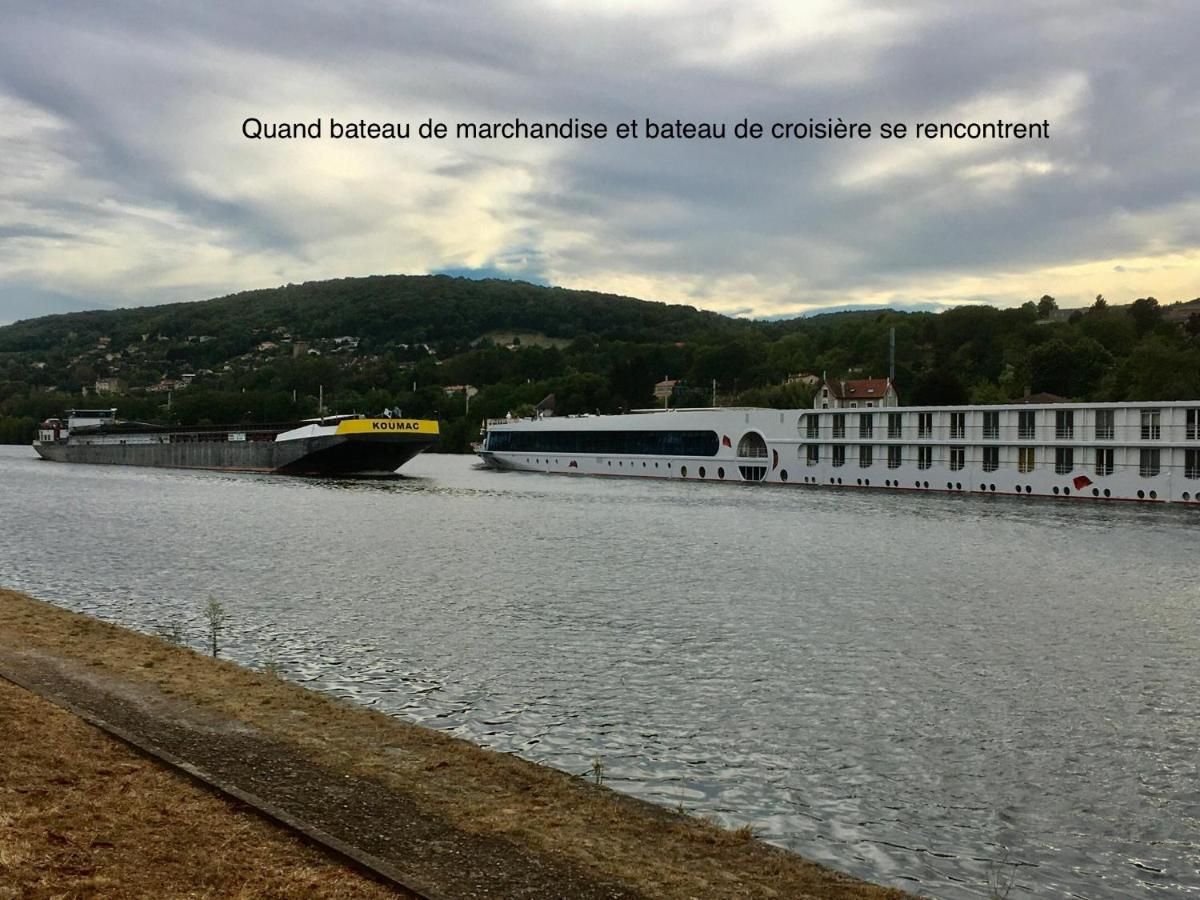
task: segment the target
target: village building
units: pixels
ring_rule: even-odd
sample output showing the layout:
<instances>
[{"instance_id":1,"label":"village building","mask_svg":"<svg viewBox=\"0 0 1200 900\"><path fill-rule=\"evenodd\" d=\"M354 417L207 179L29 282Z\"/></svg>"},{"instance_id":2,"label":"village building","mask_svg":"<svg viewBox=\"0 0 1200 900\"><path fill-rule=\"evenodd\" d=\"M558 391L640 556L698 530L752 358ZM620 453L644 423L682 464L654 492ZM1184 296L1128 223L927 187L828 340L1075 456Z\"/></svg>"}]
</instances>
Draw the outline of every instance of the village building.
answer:
<instances>
[{"instance_id":1,"label":"village building","mask_svg":"<svg viewBox=\"0 0 1200 900\"><path fill-rule=\"evenodd\" d=\"M868 378L853 380L827 379L820 383L814 397L813 409L870 408L899 407L899 397L890 378Z\"/></svg>"}]
</instances>

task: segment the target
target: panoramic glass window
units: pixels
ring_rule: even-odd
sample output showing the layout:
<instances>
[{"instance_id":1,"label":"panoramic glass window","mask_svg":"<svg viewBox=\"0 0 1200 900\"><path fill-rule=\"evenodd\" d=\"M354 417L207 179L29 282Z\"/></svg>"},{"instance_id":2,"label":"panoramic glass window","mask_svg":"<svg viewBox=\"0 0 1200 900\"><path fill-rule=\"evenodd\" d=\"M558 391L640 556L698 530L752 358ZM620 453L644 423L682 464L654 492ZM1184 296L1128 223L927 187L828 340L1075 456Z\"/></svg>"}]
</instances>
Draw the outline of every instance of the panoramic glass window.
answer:
<instances>
[{"instance_id":1,"label":"panoramic glass window","mask_svg":"<svg viewBox=\"0 0 1200 900\"><path fill-rule=\"evenodd\" d=\"M628 455L716 456L719 446L719 440L715 431L528 431L490 431L488 437L487 449L500 452L585 453ZM764 443L762 456L766 456Z\"/></svg>"},{"instance_id":2,"label":"panoramic glass window","mask_svg":"<svg viewBox=\"0 0 1200 900\"><path fill-rule=\"evenodd\" d=\"M738 457L760 458L764 458L768 456L767 446L762 436L755 432L747 432L739 441L737 451Z\"/></svg>"}]
</instances>

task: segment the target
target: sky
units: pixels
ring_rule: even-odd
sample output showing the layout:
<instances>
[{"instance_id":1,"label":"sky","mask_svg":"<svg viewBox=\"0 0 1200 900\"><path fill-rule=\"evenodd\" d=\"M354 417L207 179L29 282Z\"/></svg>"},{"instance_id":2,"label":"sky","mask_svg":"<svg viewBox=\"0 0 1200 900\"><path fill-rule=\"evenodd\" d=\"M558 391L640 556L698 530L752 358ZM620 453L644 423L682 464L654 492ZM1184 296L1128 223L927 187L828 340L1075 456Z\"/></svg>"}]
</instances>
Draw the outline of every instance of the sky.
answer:
<instances>
[{"instance_id":1,"label":"sky","mask_svg":"<svg viewBox=\"0 0 1200 900\"><path fill-rule=\"evenodd\" d=\"M388 273L432 273L511 278L689 304L734 315L776 317L857 305L936 309L970 302L1009 306L1050 293L1064 306L1086 305L1100 292L1113 304L1151 295L1166 303L1200 296L1200 8L1196 2L858 2L606 2L369 3L266 0L258 3L3 1L0 34L0 322L71 310L192 300L313 279ZM561 121L573 116L592 122L803 122L811 118L873 124L1004 120L1051 123L1049 140L785 140L421 141L248 140L241 124L327 121L447 122Z\"/></svg>"}]
</instances>

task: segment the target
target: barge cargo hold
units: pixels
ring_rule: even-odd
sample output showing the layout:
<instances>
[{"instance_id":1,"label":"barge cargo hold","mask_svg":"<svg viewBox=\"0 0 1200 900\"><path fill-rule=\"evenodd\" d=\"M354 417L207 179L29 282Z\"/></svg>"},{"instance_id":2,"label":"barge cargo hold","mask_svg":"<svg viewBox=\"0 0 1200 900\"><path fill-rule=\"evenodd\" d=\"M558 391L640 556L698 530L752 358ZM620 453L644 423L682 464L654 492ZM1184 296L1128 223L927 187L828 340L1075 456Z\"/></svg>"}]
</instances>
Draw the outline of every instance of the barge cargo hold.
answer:
<instances>
[{"instance_id":1,"label":"barge cargo hold","mask_svg":"<svg viewBox=\"0 0 1200 900\"><path fill-rule=\"evenodd\" d=\"M56 462L241 471L312 476L390 475L413 457L438 441L439 422L417 419L332 416L295 423L224 426L169 427L116 420L116 409L104 410L71 410L66 420L52 419L43 422L33 447L42 458Z\"/></svg>"}]
</instances>

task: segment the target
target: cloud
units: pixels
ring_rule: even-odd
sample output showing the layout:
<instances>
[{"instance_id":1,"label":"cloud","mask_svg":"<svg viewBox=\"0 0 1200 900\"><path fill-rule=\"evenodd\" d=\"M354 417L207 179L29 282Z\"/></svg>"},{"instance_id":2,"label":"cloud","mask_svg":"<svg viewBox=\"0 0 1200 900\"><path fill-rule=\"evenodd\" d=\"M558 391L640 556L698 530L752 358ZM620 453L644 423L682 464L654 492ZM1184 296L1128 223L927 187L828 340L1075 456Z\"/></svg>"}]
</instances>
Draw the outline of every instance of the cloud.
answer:
<instances>
[{"instance_id":1,"label":"cloud","mask_svg":"<svg viewBox=\"0 0 1200 900\"><path fill-rule=\"evenodd\" d=\"M1049 292L1065 306L1103 293L1117 303L1137 296L1190 297L1200 293L1200 101L1194 88L1200 73L1191 38L1200 28L1200 7L1182 2L1150 5L1012 2L891 4L829 0L803 5L781 2L467 4L262 3L247 7L119 1L104 6L71 1L13 11L0 34L0 301L0 320L77 305L156 303L315 278L394 272L447 272L516 278L686 303L737 314L774 317L848 306L1019 302ZM239 129L247 115L285 123L327 118L422 122L585 119L589 121L802 122L812 118L913 124L971 119L1052 122L1050 141L455 141L247 141Z\"/></svg>"}]
</instances>

